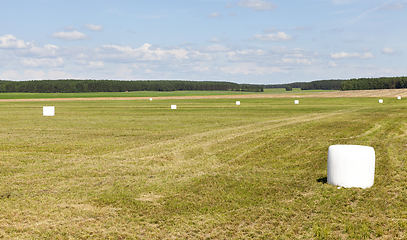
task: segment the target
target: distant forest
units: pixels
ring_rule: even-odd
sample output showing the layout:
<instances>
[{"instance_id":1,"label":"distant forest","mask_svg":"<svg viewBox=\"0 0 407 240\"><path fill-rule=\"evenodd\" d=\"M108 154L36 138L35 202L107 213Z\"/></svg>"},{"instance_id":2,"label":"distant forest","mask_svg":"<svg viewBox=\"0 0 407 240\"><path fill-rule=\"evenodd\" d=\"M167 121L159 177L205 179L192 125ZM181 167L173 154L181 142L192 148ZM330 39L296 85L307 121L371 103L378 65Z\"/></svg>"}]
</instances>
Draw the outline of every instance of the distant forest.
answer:
<instances>
[{"instance_id":1,"label":"distant forest","mask_svg":"<svg viewBox=\"0 0 407 240\"><path fill-rule=\"evenodd\" d=\"M341 91L349 90L358 90L381 89L388 89L407 88L407 77L383 77L379 78L361 78L345 80L321 80L309 82L298 82L287 84L263 85L264 88L284 88L288 89L293 88L300 88L303 90L343 90Z\"/></svg>"},{"instance_id":2,"label":"distant forest","mask_svg":"<svg viewBox=\"0 0 407 240\"><path fill-rule=\"evenodd\" d=\"M341 84L341 90L358 90L381 89L392 89L407 88L407 77L382 77L380 78L366 78L352 79L345 81L344 80Z\"/></svg>"},{"instance_id":3,"label":"distant forest","mask_svg":"<svg viewBox=\"0 0 407 240\"><path fill-rule=\"evenodd\" d=\"M265 88L285 88L289 87L294 88L300 88L303 90L340 90L341 88L341 83L347 80L317 80L319 81L305 82L298 82L286 84L265 85L262 86Z\"/></svg>"},{"instance_id":4,"label":"distant forest","mask_svg":"<svg viewBox=\"0 0 407 240\"><path fill-rule=\"evenodd\" d=\"M148 81L129 81L107 80L43 80L21 81L8 81L0 80L0 92L16 92L39 93L68 93L91 92L115 92L138 91L176 91L189 90L212 91L216 90L221 91L236 91L259 92L263 92L263 86L259 85L244 84L240 84L228 82L202 81L180 81L176 80Z\"/></svg>"},{"instance_id":5,"label":"distant forest","mask_svg":"<svg viewBox=\"0 0 407 240\"><path fill-rule=\"evenodd\" d=\"M42 80L20 81L10 81L0 80L0 92L17 92L40 93L68 93L91 92L115 92L138 91L181 91L185 90L204 91L235 91L258 92L263 92L263 88L285 88L289 91L293 88L300 88L303 90L357 90L384 89L407 88L407 77L383 77L379 78L363 78L344 80L320 80L309 82L298 82L286 84L259 85L253 84L240 84L228 82L202 81L161 80L131 81L107 80Z\"/></svg>"}]
</instances>

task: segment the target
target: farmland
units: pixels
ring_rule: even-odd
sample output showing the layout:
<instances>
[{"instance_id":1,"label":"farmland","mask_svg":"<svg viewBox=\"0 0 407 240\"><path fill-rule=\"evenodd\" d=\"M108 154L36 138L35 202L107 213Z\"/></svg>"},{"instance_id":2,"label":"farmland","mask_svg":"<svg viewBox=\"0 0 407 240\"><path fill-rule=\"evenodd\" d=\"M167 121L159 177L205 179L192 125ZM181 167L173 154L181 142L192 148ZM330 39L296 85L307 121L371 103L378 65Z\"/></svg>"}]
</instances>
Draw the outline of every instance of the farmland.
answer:
<instances>
[{"instance_id":1,"label":"farmland","mask_svg":"<svg viewBox=\"0 0 407 240\"><path fill-rule=\"evenodd\" d=\"M359 97L325 98L309 96L300 99L300 105L293 105L293 98L242 98L240 107L235 105L235 98L193 99L121 100L48 101L0 102L0 238L31 239L208 239L405 239L407 235L407 105L404 99L384 98L384 104L378 104L376 97ZM326 183L326 162L327 148L333 144L354 144L372 146L376 152L376 173L373 187L366 189L339 189ZM56 106L55 117L42 117L42 106ZM170 110L170 104L177 104L178 110Z\"/></svg>"}]
</instances>

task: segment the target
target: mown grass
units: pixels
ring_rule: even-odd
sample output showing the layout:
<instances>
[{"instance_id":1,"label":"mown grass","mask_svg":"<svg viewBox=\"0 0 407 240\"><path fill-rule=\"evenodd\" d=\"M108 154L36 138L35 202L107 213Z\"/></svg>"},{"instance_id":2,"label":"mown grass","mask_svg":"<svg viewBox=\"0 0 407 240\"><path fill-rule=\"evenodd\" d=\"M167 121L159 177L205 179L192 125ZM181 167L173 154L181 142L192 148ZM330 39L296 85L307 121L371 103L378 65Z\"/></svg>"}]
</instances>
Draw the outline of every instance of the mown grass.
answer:
<instances>
[{"instance_id":1,"label":"mown grass","mask_svg":"<svg viewBox=\"0 0 407 240\"><path fill-rule=\"evenodd\" d=\"M56 116L42 117L42 102L22 102L0 103L0 236L4 238L27 239L246 239L405 239L407 226L406 154L407 148L407 107L404 100L385 99L385 104L378 104L375 98L303 98L300 105L294 105L291 99L244 99L238 107L233 99L132 101L74 101L46 103L56 106ZM327 148L333 144L356 144L372 146L376 152L376 169L374 186L368 189L339 189L326 183L326 164ZM170 104L178 104L178 110L170 110Z\"/></svg>"},{"instance_id":2,"label":"mown grass","mask_svg":"<svg viewBox=\"0 0 407 240\"><path fill-rule=\"evenodd\" d=\"M228 91L146 91L124 92L95 92L73 93L0 93L0 99L36 99L59 98L88 98L111 97L161 97L184 96L202 96L225 95L236 95L259 94L282 94L280 93L289 94L310 94L316 92L329 92L329 90L302 90L299 88L293 88L293 91L286 91L285 88L278 88L274 89L264 89L264 92L250 92Z\"/></svg>"},{"instance_id":3,"label":"mown grass","mask_svg":"<svg viewBox=\"0 0 407 240\"><path fill-rule=\"evenodd\" d=\"M55 98L87 98L110 97L158 97L181 96L201 96L224 95L233 95L252 94L256 94L256 92L249 92L227 91L135 91L133 92L94 92L72 93L0 93L0 99L32 99Z\"/></svg>"}]
</instances>

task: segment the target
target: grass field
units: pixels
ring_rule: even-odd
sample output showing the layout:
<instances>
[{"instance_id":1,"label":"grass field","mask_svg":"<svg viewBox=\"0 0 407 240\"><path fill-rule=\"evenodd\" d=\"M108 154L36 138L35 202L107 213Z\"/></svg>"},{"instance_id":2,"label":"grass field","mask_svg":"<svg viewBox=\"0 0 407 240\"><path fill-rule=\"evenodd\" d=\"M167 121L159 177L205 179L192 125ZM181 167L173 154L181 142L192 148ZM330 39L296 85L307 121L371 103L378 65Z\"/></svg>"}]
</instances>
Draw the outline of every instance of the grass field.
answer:
<instances>
[{"instance_id":1,"label":"grass field","mask_svg":"<svg viewBox=\"0 0 407 240\"><path fill-rule=\"evenodd\" d=\"M166 92L162 91L138 91L134 92L96 92L74 93L0 93L0 99L28 99L51 98L88 98L111 97L157 97L180 96L201 96L224 95L232 95L253 94L257 94L254 92L248 92L226 91L170 91Z\"/></svg>"},{"instance_id":2,"label":"grass field","mask_svg":"<svg viewBox=\"0 0 407 240\"><path fill-rule=\"evenodd\" d=\"M294 88L293 91L286 91L285 88L277 88L275 89L264 89L264 92L249 92L227 91L170 91L166 92L160 91L147 91L125 92L96 92L74 93L0 93L0 99L35 99L58 98L89 98L112 97L161 97L184 96L193 96L234 95L241 95L264 94L307 94L311 94L317 92L331 92L328 90L302 90L299 88Z\"/></svg>"},{"instance_id":3,"label":"grass field","mask_svg":"<svg viewBox=\"0 0 407 240\"><path fill-rule=\"evenodd\" d=\"M232 99L132 101L62 101L45 103L56 107L56 116L42 117L42 102L0 102L0 237L15 239L373 239L407 239L407 106L405 100L384 97L384 104L378 104L376 98L304 98L295 106L292 99L243 99L238 107ZM376 152L375 184L370 189L340 188L326 184L326 160L328 147L333 144L354 144L372 146ZM178 104L178 110L170 110L170 104Z\"/></svg>"}]
</instances>

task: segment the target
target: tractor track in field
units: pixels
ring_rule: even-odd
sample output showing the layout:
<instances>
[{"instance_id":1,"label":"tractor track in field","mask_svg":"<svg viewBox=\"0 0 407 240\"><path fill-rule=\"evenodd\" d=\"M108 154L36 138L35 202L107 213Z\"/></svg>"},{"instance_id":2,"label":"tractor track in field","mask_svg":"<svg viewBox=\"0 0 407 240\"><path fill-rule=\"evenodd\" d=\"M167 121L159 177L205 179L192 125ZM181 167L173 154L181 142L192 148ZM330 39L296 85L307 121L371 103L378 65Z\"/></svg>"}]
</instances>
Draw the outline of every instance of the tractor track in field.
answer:
<instances>
[{"instance_id":1,"label":"tractor track in field","mask_svg":"<svg viewBox=\"0 0 407 240\"><path fill-rule=\"evenodd\" d=\"M407 97L407 89L382 89L378 90L359 90L343 91L302 93L298 94L294 93L274 93L268 94L264 93L260 94L234 95L221 95L199 96L177 96L157 97L101 97L79 98L56 98L22 99L0 99L0 102L20 102L41 101L45 102L50 101L86 101L119 100L148 100L152 98L155 100L180 99L237 99L260 98L326 98L349 97L395 97L399 96L403 97Z\"/></svg>"}]
</instances>

